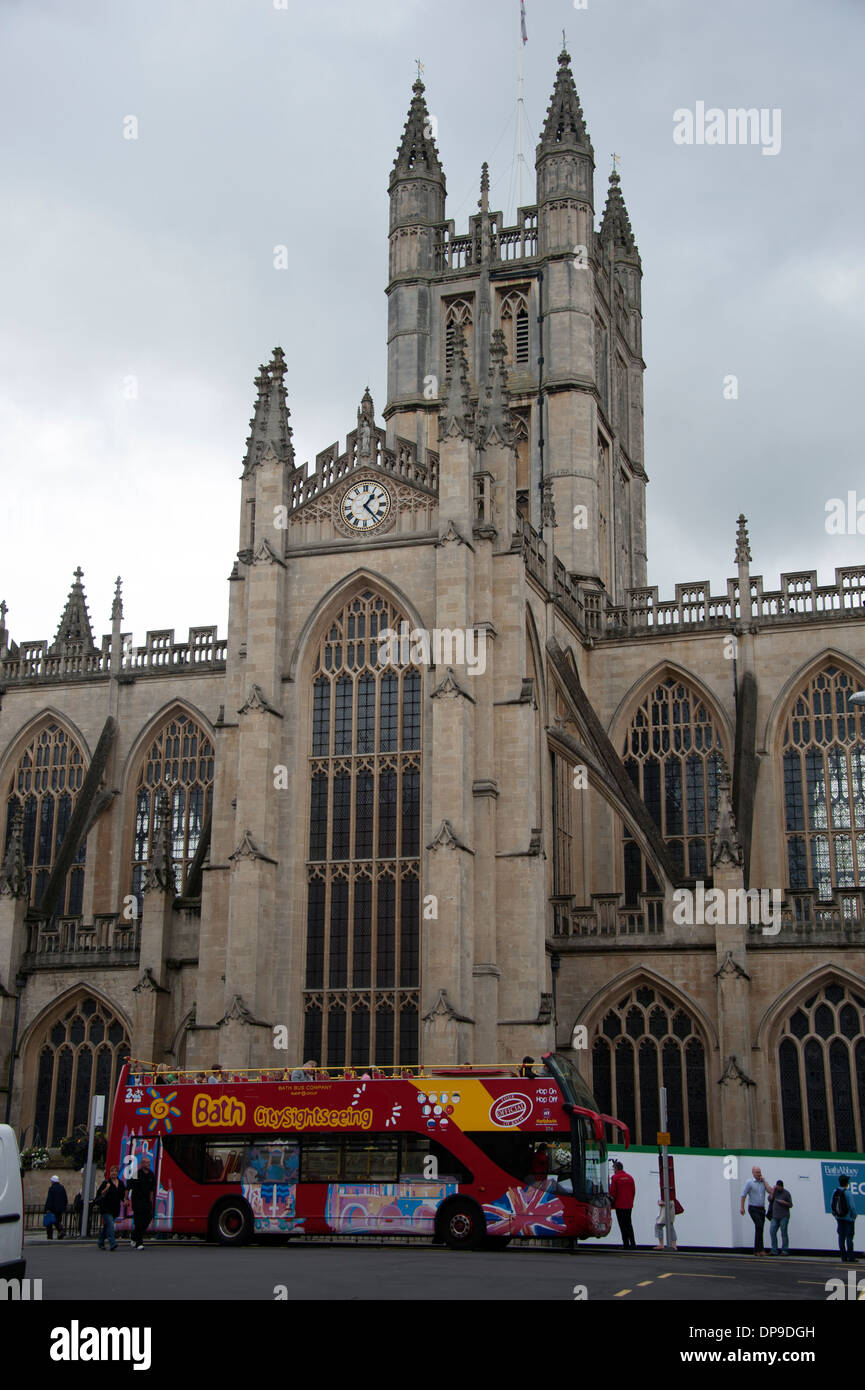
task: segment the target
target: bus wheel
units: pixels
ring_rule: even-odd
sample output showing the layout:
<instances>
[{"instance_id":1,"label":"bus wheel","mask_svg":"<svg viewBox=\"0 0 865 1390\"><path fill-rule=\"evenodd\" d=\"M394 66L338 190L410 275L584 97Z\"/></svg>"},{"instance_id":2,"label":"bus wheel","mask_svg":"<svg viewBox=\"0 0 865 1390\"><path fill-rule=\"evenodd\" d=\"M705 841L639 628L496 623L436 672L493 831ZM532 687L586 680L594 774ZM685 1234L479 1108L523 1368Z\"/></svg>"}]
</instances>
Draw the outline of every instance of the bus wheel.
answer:
<instances>
[{"instance_id":1,"label":"bus wheel","mask_svg":"<svg viewBox=\"0 0 865 1390\"><path fill-rule=\"evenodd\" d=\"M484 1218L478 1207L470 1201L457 1200L445 1207L439 1218L439 1229L447 1246L453 1250L473 1250L478 1248L484 1235Z\"/></svg>"},{"instance_id":2,"label":"bus wheel","mask_svg":"<svg viewBox=\"0 0 865 1390\"><path fill-rule=\"evenodd\" d=\"M236 1198L228 1198L216 1207L211 1215L211 1231L220 1244L230 1246L239 1246L247 1243L252 1233L252 1222L250 1209L244 1200Z\"/></svg>"},{"instance_id":3,"label":"bus wheel","mask_svg":"<svg viewBox=\"0 0 865 1390\"><path fill-rule=\"evenodd\" d=\"M496 1236L486 1235L484 1242L485 1248L492 1251L503 1250L510 1244L511 1236Z\"/></svg>"}]
</instances>

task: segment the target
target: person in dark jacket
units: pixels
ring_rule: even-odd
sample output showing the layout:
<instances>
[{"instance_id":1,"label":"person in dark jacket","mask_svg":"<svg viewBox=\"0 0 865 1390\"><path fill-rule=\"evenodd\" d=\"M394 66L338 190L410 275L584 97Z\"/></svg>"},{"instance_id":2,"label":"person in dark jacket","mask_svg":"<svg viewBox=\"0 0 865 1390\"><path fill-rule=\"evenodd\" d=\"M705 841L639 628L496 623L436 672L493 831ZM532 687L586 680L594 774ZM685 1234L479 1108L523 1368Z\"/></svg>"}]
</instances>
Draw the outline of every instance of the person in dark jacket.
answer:
<instances>
[{"instance_id":1,"label":"person in dark jacket","mask_svg":"<svg viewBox=\"0 0 865 1390\"><path fill-rule=\"evenodd\" d=\"M783 1181L777 1180L770 1196L769 1205L769 1216L771 1247L771 1255L776 1256L780 1255L785 1256L789 1255L788 1226L791 1210L793 1204L791 1194L784 1186ZM781 1249L778 1248L778 1237L779 1231L781 1238Z\"/></svg>"},{"instance_id":2,"label":"person in dark jacket","mask_svg":"<svg viewBox=\"0 0 865 1390\"><path fill-rule=\"evenodd\" d=\"M144 1234L153 1217L156 1183L147 1157L143 1157L140 1162L137 1174L128 1184L128 1194L131 1199L133 1220L132 1245L137 1250L144 1249Z\"/></svg>"},{"instance_id":3,"label":"person in dark jacket","mask_svg":"<svg viewBox=\"0 0 865 1390\"><path fill-rule=\"evenodd\" d=\"M125 1193L125 1185L118 1175L118 1168L115 1164L107 1173L96 1193L95 1200L100 1206L102 1225L97 1244L99 1249L105 1249L107 1240L110 1251L116 1250L117 1246L115 1223L120 1213Z\"/></svg>"},{"instance_id":4,"label":"person in dark jacket","mask_svg":"<svg viewBox=\"0 0 865 1390\"><path fill-rule=\"evenodd\" d=\"M49 1240L53 1238L55 1224L59 1240L65 1235L62 1228L62 1221L68 1206L68 1197L65 1189L61 1183L58 1176L54 1175L51 1179L44 1207L44 1212L53 1214L55 1220L47 1225L47 1236Z\"/></svg>"}]
</instances>

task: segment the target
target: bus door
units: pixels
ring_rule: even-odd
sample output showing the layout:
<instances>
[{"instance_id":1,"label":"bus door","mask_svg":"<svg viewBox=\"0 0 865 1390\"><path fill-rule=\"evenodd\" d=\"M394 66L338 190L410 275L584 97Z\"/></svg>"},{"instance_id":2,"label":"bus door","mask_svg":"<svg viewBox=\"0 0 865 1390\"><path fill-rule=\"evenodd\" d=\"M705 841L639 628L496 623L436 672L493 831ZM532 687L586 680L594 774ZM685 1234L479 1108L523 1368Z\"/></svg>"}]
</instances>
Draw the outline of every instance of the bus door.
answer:
<instances>
[{"instance_id":1,"label":"bus door","mask_svg":"<svg viewBox=\"0 0 865 1390\"><path fill-rule=\"evenodd\" d=\"M128 1186L130 1180L136 1176L142 1160L146 1157L156 1180L153 1218L147 1230L154 1231L171 1231L174 1206L173 1188L162 1185L162 1144L159 1136L125 1134L121 1141L118 1163L120 1179ZM131 1203L125 1199L120 1218L116 1223L118 1231L125 1232L132 1228Z\"/></svg>"}]
</instances>

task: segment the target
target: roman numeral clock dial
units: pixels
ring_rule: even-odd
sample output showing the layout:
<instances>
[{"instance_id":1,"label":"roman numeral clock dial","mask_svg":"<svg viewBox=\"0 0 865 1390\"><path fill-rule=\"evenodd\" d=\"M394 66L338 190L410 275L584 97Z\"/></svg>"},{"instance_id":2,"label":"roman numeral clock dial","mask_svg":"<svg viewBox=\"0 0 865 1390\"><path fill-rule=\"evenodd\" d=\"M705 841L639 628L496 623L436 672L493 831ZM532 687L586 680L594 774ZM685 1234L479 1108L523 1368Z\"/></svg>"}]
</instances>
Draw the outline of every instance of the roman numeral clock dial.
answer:
<instances>
[{"instance_id":1,"label":"roman numeral clock dial","mask_svg":"<svg viewBox=\"0 0 865 1390\"><path fill-rule=\"evenodd\" d=\"M391 497L386 487L379 483L371 480L363 480L353 485L343 495L340 505L340 510L343 521L354 531L361 534L372 531L381 526L390 514L391 508Z\"/></svg>"}]
</instances>

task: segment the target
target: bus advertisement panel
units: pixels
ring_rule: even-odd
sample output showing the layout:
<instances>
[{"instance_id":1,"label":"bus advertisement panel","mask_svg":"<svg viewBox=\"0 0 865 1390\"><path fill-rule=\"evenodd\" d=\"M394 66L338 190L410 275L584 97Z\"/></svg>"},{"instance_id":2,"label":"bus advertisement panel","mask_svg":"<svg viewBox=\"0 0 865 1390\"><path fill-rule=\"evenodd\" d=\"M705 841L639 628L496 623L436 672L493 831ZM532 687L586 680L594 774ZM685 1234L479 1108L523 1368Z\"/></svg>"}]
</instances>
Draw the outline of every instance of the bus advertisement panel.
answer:
<instances>
[{"instance_id":1,"label":"bus advertisement panel","mask_svg":"<svg viewBox=\"0 0 865 1390\"><path fill-rule=\"evenodd\" d=\"M501 1247L514 1237L601 1237L611 1229L604 1125L620 1123L601 1114L570 1058L548 1053L540 1075L523 1075L517 1066L415 1068L390 1076L377 1073L332 1078L323 1071L304 1081L266 1079L267 1073L243 1073L208 1083L188 1072L170 1080L139 1065L123 1069L114 1108L107 1160L127 1182L146 1155L157 1182L152 1230L197 1234L228 1244L241 1244L257 1235L426 1234L456 1248ZM126 1212L118 1228L130 1226Z\"/></svg>"}]
</instances>

